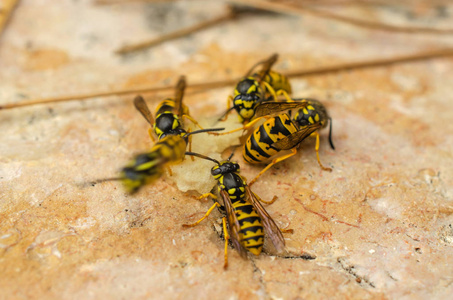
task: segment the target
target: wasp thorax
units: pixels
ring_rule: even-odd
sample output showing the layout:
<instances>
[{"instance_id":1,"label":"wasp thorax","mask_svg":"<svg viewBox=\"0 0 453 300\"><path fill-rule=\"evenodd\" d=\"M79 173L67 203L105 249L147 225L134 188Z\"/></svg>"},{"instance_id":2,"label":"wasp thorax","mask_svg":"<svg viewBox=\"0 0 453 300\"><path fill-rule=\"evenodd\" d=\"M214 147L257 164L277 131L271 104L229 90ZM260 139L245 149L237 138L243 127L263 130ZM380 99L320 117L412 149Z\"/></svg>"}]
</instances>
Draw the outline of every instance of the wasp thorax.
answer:
<instances>
[{"instance_id":1,"label":"wasp thorax","mask_svg":"<svg viewBox=\"0 0 453 300\"><path fill-rule=\"evenodd\" d=\"M174 114L165 112L167 113L163 113L158 116L157 117L154 126L156 132L159 136L159 133L167 133L178 128L182 127L178 117L177 118Z\"/></svg>"},{"instance_id":2,"label":"wasp thorax","mask_svg":"<svg viewBox=\"0 0 453 300\"><path fill-rule=\"evenodd\" d=\"M242 80L237 84L236 89L240 94L244 94L249 93L254 91L249 91L252 86L257 86L256 80L252 78L247 78Z\"/></svg>"}]
</instances>

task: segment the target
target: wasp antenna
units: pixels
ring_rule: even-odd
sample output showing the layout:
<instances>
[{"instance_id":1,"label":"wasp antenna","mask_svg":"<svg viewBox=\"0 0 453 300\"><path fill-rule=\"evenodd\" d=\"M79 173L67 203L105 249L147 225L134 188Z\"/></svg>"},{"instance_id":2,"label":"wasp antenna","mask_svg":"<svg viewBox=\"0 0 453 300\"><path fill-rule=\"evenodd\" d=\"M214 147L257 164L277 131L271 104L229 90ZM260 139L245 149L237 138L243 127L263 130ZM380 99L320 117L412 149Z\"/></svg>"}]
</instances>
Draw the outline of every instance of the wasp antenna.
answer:
<instances>
[{"instance_id":1,"label":"wasp antenna","mask_svg":"<svg viewBox=\"0 0 453 300\"><path fill-rule=\"evenodd\" d=\"M233 106L231 107L227 110L225 112L220 118L218 118L215 124L212 125L218 124L217 123L217 122L222 121L223 117L224 119L226 115L234 109L236 108Z\"/></svg>"},{"instance_id":2,"label":"wasp antenna","mask_svg":"<svg viewBox=\"0 0 453 300\"><path fill-rule=\"evenodd\" d=\"M186 133L184 136L185 137L187 137L193 134L196 134L206 132L217 131L221 131L225 129L226 128L207 128L209 129L204 129L198 130L191 132Z\"/></svg>"},{"instance_id":3,"label":"wasp antenna","mask_svg":"<svg viewBox=\"0 0 453 300\"><path fill-rule=\"evenodd\" d=\"M333 144L332 137L332 118L329 117L329 137L328 137L330 145L333 150L335 150L335 148Z\"/></svg>"},{"instance_id":4,"label":"wasp antenna","mask_svg":"<svg viewBox=\"0 0 453 300\"><path fill-rule=\"evenodd\" d=\"M233 150L232 148L232 153L230 155L227 160L230 161L230 159L234 156L236 149L240 146L242 145L236 145L232 146Z\"/></svg>"},{"instance_id":5,"label":"wasp antenna","mask_svg":"<svg viewBox=\"0 0 453 300\"><path fill-rule=\"evenodd\" d=\"M220 165L220 162L210 157L200 154L193 152L185 152L185 155L188 155L197 157L207 160L209 160L216 163L216 164Z\"/></svg>"},{"instance_id":6,"label":"wasp antenna","mask_svg":"<svg viewBox=\"0 0 453 300\"><path fill-rule=\"evenodd\" d=\"M86 182L84 186L89 185L93 186L99 183L101 183L111 181L120 181L124 179L120 177L115 177L113 178L109 178L99 179L94 181Z\"/></svg>"}]
</instances>

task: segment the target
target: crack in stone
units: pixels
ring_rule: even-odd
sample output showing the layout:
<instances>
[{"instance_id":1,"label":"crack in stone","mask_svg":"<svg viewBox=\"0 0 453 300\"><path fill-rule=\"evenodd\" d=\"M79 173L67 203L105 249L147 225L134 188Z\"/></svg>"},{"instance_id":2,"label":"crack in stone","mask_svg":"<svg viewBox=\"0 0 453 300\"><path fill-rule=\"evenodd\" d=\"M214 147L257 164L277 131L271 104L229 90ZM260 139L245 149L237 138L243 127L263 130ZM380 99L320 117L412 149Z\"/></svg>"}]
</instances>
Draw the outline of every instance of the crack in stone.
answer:
<instances>
[{"instance_id":1,"label":"crack in stone","mask_svg":"<svg viewBox=\"0 0 453 300\"><path fill-rule=\"evenodd\" d=\"M368 279L368 278L364 276L360 276L354 269L355 269L355 266L353 265L348 265L343 258L339 257L337 260L337 261L340 265L342 269L356 278L356 282L360 284L360 283L364 282L370 286L370 287L375 288L375 284Z\"/></svg>"},{"instance_id":2,"label":"crack in stone","mask_svg":"<svg viewBox=\"0 0 453 300\"><path fill-rule=\"evenodd\" d=\"M254 259L249 259L253 267L253 273L258 273L258 279L260 287L260 290L264 296L264 299L271 299L270 295L268 293L267 289L267 285L263 278L263 273L260 268L258 268L256 264Z\"/></svg>"},{"instance_id":3,"label":"crack in stone","mask_svg":"<svg viewBox=\"0 0 453 300\"><path fill-rule=\"evenodd\" d=\"M289 256L291 255L283 256L275 256L284 259L292 259L290 260L296 259L309 260L313 260L317 258L316 255L313 255L308 253L304 253L304 254L296 256Z\"/></svg>"},{"instance_id":4,"label":"crack in stone","mask_svg":"<svg viewBox=\"0 0 453 300\"><path fill-rule=\"evenodd\" d=\"M395 278L387 271L385 272L389 277L390 278L393 280L397 282L398 280L399 282L399 280Z\"/></svg>"}]
</instances>

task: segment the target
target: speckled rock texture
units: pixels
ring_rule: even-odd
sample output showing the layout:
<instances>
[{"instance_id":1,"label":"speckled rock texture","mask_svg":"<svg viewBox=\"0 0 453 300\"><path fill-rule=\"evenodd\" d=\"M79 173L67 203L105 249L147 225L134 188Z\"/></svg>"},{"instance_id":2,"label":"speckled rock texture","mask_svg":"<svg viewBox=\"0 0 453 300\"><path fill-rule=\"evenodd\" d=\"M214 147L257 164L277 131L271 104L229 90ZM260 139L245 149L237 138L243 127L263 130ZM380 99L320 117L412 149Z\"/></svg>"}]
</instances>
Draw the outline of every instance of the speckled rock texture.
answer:
<instances>
[{"instance_id":1,"label":"speckled rock texture","mask_svg":"<svg viewBox=\"0 0 453 300\"><path fill-rule=\"evenodd\" d=\"M89 185L90 181L114 176L136 154L150 148L147 124L131 104L134 95L28 107L0 111L0 299L378 299L451 299L453 292L453 57L413 63L292 79L294 97L314 97L324 102L332 117L335 151L328 146L328 130L321 130L320 158L333 172L322 171L317 164L314 139L305 139L295 156L275 166L252 187L266 201L277 195L280 199L266 208L280 227L294 229L294 234L285 234L287 254L275 256L267 250L259 256L243 260L234 249L229 248L229 269L223 270L223 241L219 229L220 212L214 211L208 219L195 228L182 228L182 224L193 222L202 216L213 203L209 200L197 200L195 191L182 192L171 177L166 176L132 196L126 194L118 182ZM113 54L120 45L148 39L221 14L225 5L215 1L198 1L97 5L91 1L22 0L0 40L0 104L34 99L131 88L174 84L180 74L186 74L189 83L239 78L251 65L275 52L281 54L275 69L283 72L332 64L414 53L453 45L453 37L448 35L408 34L374 31L309 16L296 17L277 14L251 15L126 57ZM336 6L327 9L352 16L399 25L453 28L453 5L422 6ZM195 118L207 122L222 114L231 87L186 94L185 101ZM245 177L252 179L263 167L246 165L240 155L235 154ZM157 103L169 94L144 94L153 111Z\"/></svg>"}]
</instances>

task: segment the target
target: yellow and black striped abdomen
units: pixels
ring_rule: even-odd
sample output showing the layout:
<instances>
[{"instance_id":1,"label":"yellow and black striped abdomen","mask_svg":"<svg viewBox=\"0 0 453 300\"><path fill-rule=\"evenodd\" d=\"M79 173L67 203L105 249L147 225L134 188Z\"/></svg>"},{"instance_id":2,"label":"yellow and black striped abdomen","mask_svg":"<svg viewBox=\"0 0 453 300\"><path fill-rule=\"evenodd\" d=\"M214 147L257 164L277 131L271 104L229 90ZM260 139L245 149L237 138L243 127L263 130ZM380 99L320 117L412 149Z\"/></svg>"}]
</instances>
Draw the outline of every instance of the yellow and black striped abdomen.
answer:
<instances>
[{"instance_id":1,"label":"yellow and black striped abdomen","mask_svg":"<svg viewBox=\"0 0 453 300\"><path fill-rule=\"evenodd\" d=\"M176 105L174 100L170 98L168 98L164 100L157 106L156 111L155 113L156 117L163 113L169 112L170 113L174 113L174 110Z\"/></svg>"},{"instance_id":2,"label":"yellow and black striped abdomen","mask_svg":"<svg viewBox=\"0 0 453 300\"><path fill-rule=\"evenodd\" d=\"M236 201L232 201L234 210L240 225L240 230L239 235L241 239L241 244L249 251L255 255L259 255L262 250L264 242L264 231L261 219L252 204L248 202L243 199Z\"/></svg>"},{"instance_id":3,"label":"yellow and black striped abdomen","mask_svg":"<svg viewBox=\"0 0 453 300\"><path fill-rule=\"evenodd\" d=\"M288 114L285 113L269 119L254 131L248 138L243 148L243 157L248 163L253 164L262 163L280 151L277 149L270 146L277 141L282 139L297 131L297 128L291 120Z\"/></svg>"},{"instance_id":4,"label":"yellow and black striped abdomen","mask_svg":"<svg viewBox=\"0 0 453 300\"><path fill-rule=\"evenodd\" d=\"M264 241L264 231L261 219L252 204L247 201L245 192L246 182L244 178L237 173L226 173L219 180L219 187L225 190L228 194L240 226L239 234L240 242L247 250L256 255L261 253Z\"/></svg>"}]
</instances>

